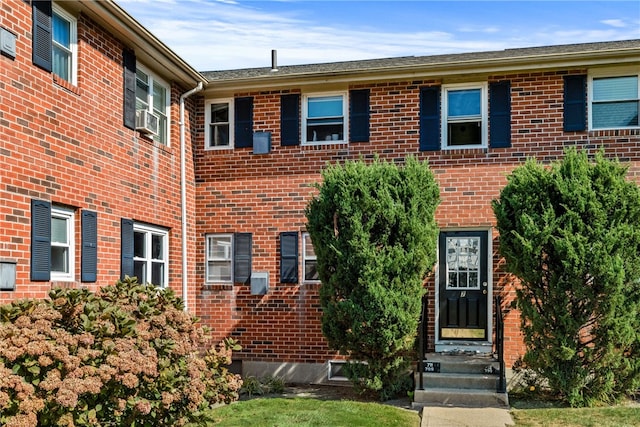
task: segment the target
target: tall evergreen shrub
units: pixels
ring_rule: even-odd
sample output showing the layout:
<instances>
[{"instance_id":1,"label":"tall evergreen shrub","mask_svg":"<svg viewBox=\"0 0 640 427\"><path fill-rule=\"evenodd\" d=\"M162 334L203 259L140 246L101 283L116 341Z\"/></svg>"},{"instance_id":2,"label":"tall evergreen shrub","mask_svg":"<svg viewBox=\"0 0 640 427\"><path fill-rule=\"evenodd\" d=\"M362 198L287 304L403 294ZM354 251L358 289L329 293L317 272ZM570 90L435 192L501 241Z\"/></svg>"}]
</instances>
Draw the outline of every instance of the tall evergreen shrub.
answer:
<instances>
[{"instance_id":1,"label":"tall evergreen shrub","mask_svg":"<svg viewBox=\"0 0 640 427\"><path fill-rule=\"evenodd\" d=\"M317 258L319 276L321 280L320 300L323 311L322 330L331 347L350 357L353 362L348 364L346 369L350 378L362 390L376 391L383 399L400 390L402 379L407 379L408 355L414 343L420 313L424 278L435 262L437 231L434 215L439 199L439 189L432 173L426 164L409 157L403 167L377 159L368 165L363 161L355 161L327 167L323 172L318 195L309 204L306 211L309 231Z\"/></svg>"},{"instance_id":2,"label":"tall evergreen shrub","mask_svg":"<svg viewBox=\"0 0 640 427\"><path fill-rule=\"evenodd\" d=\"M636 184L625 179L627 169L617 161L607 159L600 152L591 163L586 154L568 150L563 161L546 167L533 160L514 170L500 196L493 204L500 236L500 252L506 260L506 269L520 279L521 286L517 293L517 305L521 312L521 326L527 348L524 358L525 365L547 380L551 389L573 406L587 406L602 402L613 402L640 387L640 190Z\"/></svg>"}]
</instances>

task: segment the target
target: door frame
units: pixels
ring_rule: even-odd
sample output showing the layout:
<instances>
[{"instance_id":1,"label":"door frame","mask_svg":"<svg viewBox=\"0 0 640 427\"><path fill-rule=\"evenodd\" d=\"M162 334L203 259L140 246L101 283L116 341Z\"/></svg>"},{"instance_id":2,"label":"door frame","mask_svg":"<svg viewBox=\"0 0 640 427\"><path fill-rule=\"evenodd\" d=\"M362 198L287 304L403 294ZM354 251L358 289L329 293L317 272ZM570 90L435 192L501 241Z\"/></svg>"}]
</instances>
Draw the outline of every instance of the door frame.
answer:
<instances>
[{"instance_id":1,"label":"door frame","mask_svg":"<svg viewBox=\"0 0 640 427\"><path fill-rule=\"evenodd\" d=\"M488 295L487 296L487 341L481 341L450 340L439 338L440 330L439 326L440 312L439 296L440 292L440 287L439 283L440 275L439 267L440 263L440 248L439 243L440 239L438 237L437 257L435 277L435 290L434 294L435 316L434 322L435 330L435 352L460 351L471 351L483 353L492 353L493 349L493 252L492 227L476 227L470 228L455 227L453 228L444 228L439 230L439 234L450 232L487 232L487 263L485 267L487 270Z\"/></svg>"}]
</instances>

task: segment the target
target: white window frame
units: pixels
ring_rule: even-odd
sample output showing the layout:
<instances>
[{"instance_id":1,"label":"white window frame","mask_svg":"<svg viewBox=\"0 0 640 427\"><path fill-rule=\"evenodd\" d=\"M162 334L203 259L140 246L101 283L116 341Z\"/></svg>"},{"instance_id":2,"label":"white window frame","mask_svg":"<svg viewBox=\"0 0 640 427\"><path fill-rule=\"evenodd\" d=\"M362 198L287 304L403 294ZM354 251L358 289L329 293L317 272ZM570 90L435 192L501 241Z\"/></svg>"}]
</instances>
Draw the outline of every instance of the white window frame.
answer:
<instances>
[{"instance_id":1,"label":"white window frame","mask_svg":"<svg viewBox=\"0 0 640 427\"><path fill-rule=\"evenodd\" d=\"M156 83L164 89L165 93L165 106L163 114L166 119L164 129L166 137L166 141L161 141L161 135L159 134L153 136L153 140L168 147L170 146L170 131L171 113L170 109L171 99L171 88L169 84L146 67L138 62L136 65L136 100L139 99L137 95L137 72L138 70L142 72L149 78L147 96L146 100L141 100L147 104L147 111L153 114L158 115L154 107L153 93L154 83ZM159 116L159 122L161 125L162 121Z\"/></svg>"},{"instance_id":2,"label":"white window frame","mask_svg":"<svg viewBox=\"0 0 640 427\"><path fill-rule=\"evenodd\" d=\"M588 129L591 131L628 129L640 129L640 120L638 126L634 126L599 128L594 128L593 123L593 110L594 84L593 80L601 78L612 78L629 76L635 76L638 80L638 92L636 95L636 99L640 105L640 74L637 67L619 67L615 68L610 68L593 70L589 70L588 77Z\"/></svg>"},{"instance_id":3,"label":"white window frame","mask_svg":"<svg viewBox=\"0 0 640 427\"><path fill-rule=\"evenodd\" d=\"M344 91L337 92L324 92L303 94L302 104L302 127L301 131L302 145L344 144L348 142L349 117L348 113L349 107L349 103L348 92ZM331 97L335 97L337 96L342 97L342 115L343 121L342 138L326 140L326 139L313 141L313 139L310 141L307 140L308 115L308 100L314 98Z\"/></svg>"},{"instance_id":4,"label":"white window frame","mask_svg":"<svg viewBox=\"0 0 640 427\"><path fill-rule=\"evenodd\" d=\"M51 281L74 281L75 275L75 215L74 211L53 206L51 207L51 215L52 221L54 218L66 220L66 231L67 243L55 242L53 239L53 233L52 233L50 245L52 249L55 247L67 248L67 263L68 271L64 272L58 271L54 271L52 266L50 272L50 277ZM52 260L53 258L53 254L51 254Z\"/></svg>"},{"instance_id":5,"label":"white window frame","mask_svg":"<svg viewBox=\"0 0 640 427\"><path fill-rule=\"evenodd\" d=\"M213 99L205 102L205 115L204 146L205 150L210 150L233 149L234 147L235 114L233 98L224 98L222 99ZM212 126L211 107L214 104L227 104L229 109L229 144L222 146L210 146L209 142L211 135L211 124Z\"/></svg>"},{"instance_id":6,"label":"white window frame","mask_svg":"<svg viewBox=\"0 0 640 427\"><path fill-rule=\"evenodd\" d=\"M69 42L70 44L69 48L58 43L53 38L54 33L55 35L54 22L53 16L52 18L52 48L58 48L68 53L70 58L69 71L70 75L68 79L58 75L61 79L68 81L75 86L77 85L77 65L78 61L77 48L77 19L54 3L52 6L52 13L58 16L69 23L70 38ZM54 60L52 51L52 61ZM51 71L55 74L55 70Z\"/></svg>"},{"instance_id":7,"label":"white window frame","mask_svg":"<svg viewBox=\"0 0 640 427\"><path fill-rule=\"evenodd\" d=\"M320 280L306 279L306 265L308 261L315 261L317 267L317 257L315 254L315 250L311 242L310 234L306 232L302 234L302 269L303 283L320 283ZM306 251L308 243L308 241L310 245L314 252L314 256L308 256Z\"/></svg>"},{"instance_id":8,"label":"white window frame","mask_svg":"<svg viewBox=\"0 0 640 427\"><path fill-rule=\"evenodd\" d=\"M211 233L205 235L205 282L208 284L233 284L233 271L234 261L233 257L234 253L234 241L233 234L227 233ZM210 238L229 239L229 256L224 258L218 257L209 257ZM214 261L221 262L229 262L230 274L230 280L223 280L219 278L210 278L210 268L209 263Z\"/></svg>"},{"instance_id":9,"label":"white window frame","mask_svg":"<svg viewBox=\"0 0 640 427\"><path fill-rule=\"evenodd\" d=\"M144 262L145 264L146 283L151 283L153 272L152 267L154 263L156 264L160 263L164 265L163 272L163 284L153 284L160 287L166 288L168 284L169 270L169 232L165 229L145 224L134 223L133 232L134 230L134 246L135 244L135 233L143 233L145 237L145 255L142 257L135 256L135 250L133 260L135 265L136 262ZM153 258L151 253L152 243L152 237L154 235L162 237L162 258ZM142 282L142 278L138 278Z\"/></svg>"},{"instance_id":10,"label":"white window frame","mask_svg":"<svg viewBox=\"0 0 640 427\"><path fill-rule=\"evenodd\" d=\"M442 86L441 107L441 130L442 140L441 147L446 150L459 149L488 148L488 82L482 82L480 83L449 84ZM481 140L481 144L455 145L449 145L448 124L449 124L448 111L448 97L449 91L469 90L471 89L480 89L481 96L480 101Z\"/></svg>"}]
</instances>

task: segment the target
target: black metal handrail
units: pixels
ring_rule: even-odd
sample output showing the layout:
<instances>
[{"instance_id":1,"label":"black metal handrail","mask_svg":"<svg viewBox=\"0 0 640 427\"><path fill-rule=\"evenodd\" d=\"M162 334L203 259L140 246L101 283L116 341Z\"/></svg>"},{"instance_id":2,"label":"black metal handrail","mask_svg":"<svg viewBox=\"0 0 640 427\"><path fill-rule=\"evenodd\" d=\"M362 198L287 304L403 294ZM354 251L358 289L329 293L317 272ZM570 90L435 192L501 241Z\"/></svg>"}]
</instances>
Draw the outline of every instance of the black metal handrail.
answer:
<instances>
[{"instance_id":1,"label":"black metal handrail","mask_svg":"<svg viewBox=\"0 0 640 427\"><path fill-rule=\"evenodd\" d=\"M425 337L425 320L427 317L428 305L427 307L428 300L427 295L424 295L422 299L422 306L419 327L419 355L417 367L418 367L419 385L419 390L424 390L423 378L424 366L424 360L425 350L427 343Z\"/></svg>"},{"instance_id":2,"label":"black metal handrail","mask_svg":"<svg viewBox=\"0 0 640 427\"><path fill-rule=\"evenodd\" d=\"M504 322L500 296L496 296L495 299L496 329L496 351L499 364L500 374L497 389L498 393L506 393L506 378L504 356Z\"/></svg>"}]
</instances>

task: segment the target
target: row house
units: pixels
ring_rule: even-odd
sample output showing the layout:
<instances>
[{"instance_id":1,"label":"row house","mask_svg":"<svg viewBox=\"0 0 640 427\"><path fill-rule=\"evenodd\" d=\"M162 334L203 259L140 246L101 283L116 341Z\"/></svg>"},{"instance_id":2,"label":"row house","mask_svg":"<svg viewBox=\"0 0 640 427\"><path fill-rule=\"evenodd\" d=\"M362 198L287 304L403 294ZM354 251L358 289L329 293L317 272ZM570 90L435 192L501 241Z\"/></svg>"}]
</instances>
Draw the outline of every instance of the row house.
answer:
<instances>
[{"instance_id":1,"label":"row house","mask_svg":"<svg viewBox=\"0 0 640 427\"><path fill-rule=\"evenodd\" d=\"M194 144L196 187L196 235L201 249L196 255L196 313L223 335L232 335L244 345L240 354L245 372L278 374L305 381L340 377L340 357L328 349L321 333L318 279L313 245L306 231L304 211L327 164L378 157L401 164L408 155L428 162L440 186L441 202L436 213L439 228L438 261L428 283L426 340L428 352L466 351L489 353L496 351L495 297L500 297L504 320L504 351L507 368L524 354L518 313L510 308L515 295L514 278L504 273L491 201L498 197L509 173L531 156L545 163L560 159L568 146L594 153L604 147L606 155L629 163L630 178L640 180L640 128L638 123L640 58L640 40L418 57L409 57L280 67L275 61L265 68L202 72L209 82L204 93L203 123Z\"/></svg>"},{"instance_id":2,"label":"row house","mask_svg":"<svg viewBox=\"0 0 640 427\"><path fill-rule=\"evenodd\" d=\"M28 297L43 298L52 286L95 287L110 285L127 274L162 287L170 287L183 297L187 309L212 328L218 338L234 336L244 348L235 354L238 369L245 374L273 374L295 382L321 382L340 377L341 355L329 349L320 329L319 283L313 246L305 227L305 209L327 163L378 157L401 164L408 155L429 162L441 189L441 202L436 214L440 232L437 264L426 283L428 312L425 336L428 351L468 350L492 354L496 343L496 295L504 312L504 351L508 367L524 353L517 312L510 308L516 284L503 270L491 201L497 197L511 171L532 156L545 163L560 159L567 147L604 152L628 164L630 179L640 180L640 130L639 119L640 40L593 43L447 55L411 57L290 66L272 65L253 69L197 72L113 1L40 1L6 0L0 6L0 303Z\"/></svg>"},{"instance_id":3,"label":"row house","mask_svg":"<svg viewBox=\"0 0 640 427\"><path fill-rule=\"evenodd\" d=\"M137 276L140 281L171 287L188 296L185 284L197 280L181 263L183 246L187 257L194 258L197 242L194 231L195 196L192 140L197 112L193 97L183 96L207 81L112 1L36 1L8 0L0 4L0 303L28 297L44 298L52 286L95 288L114 283L123 275Z\"/></svg>"}]
</instances>

